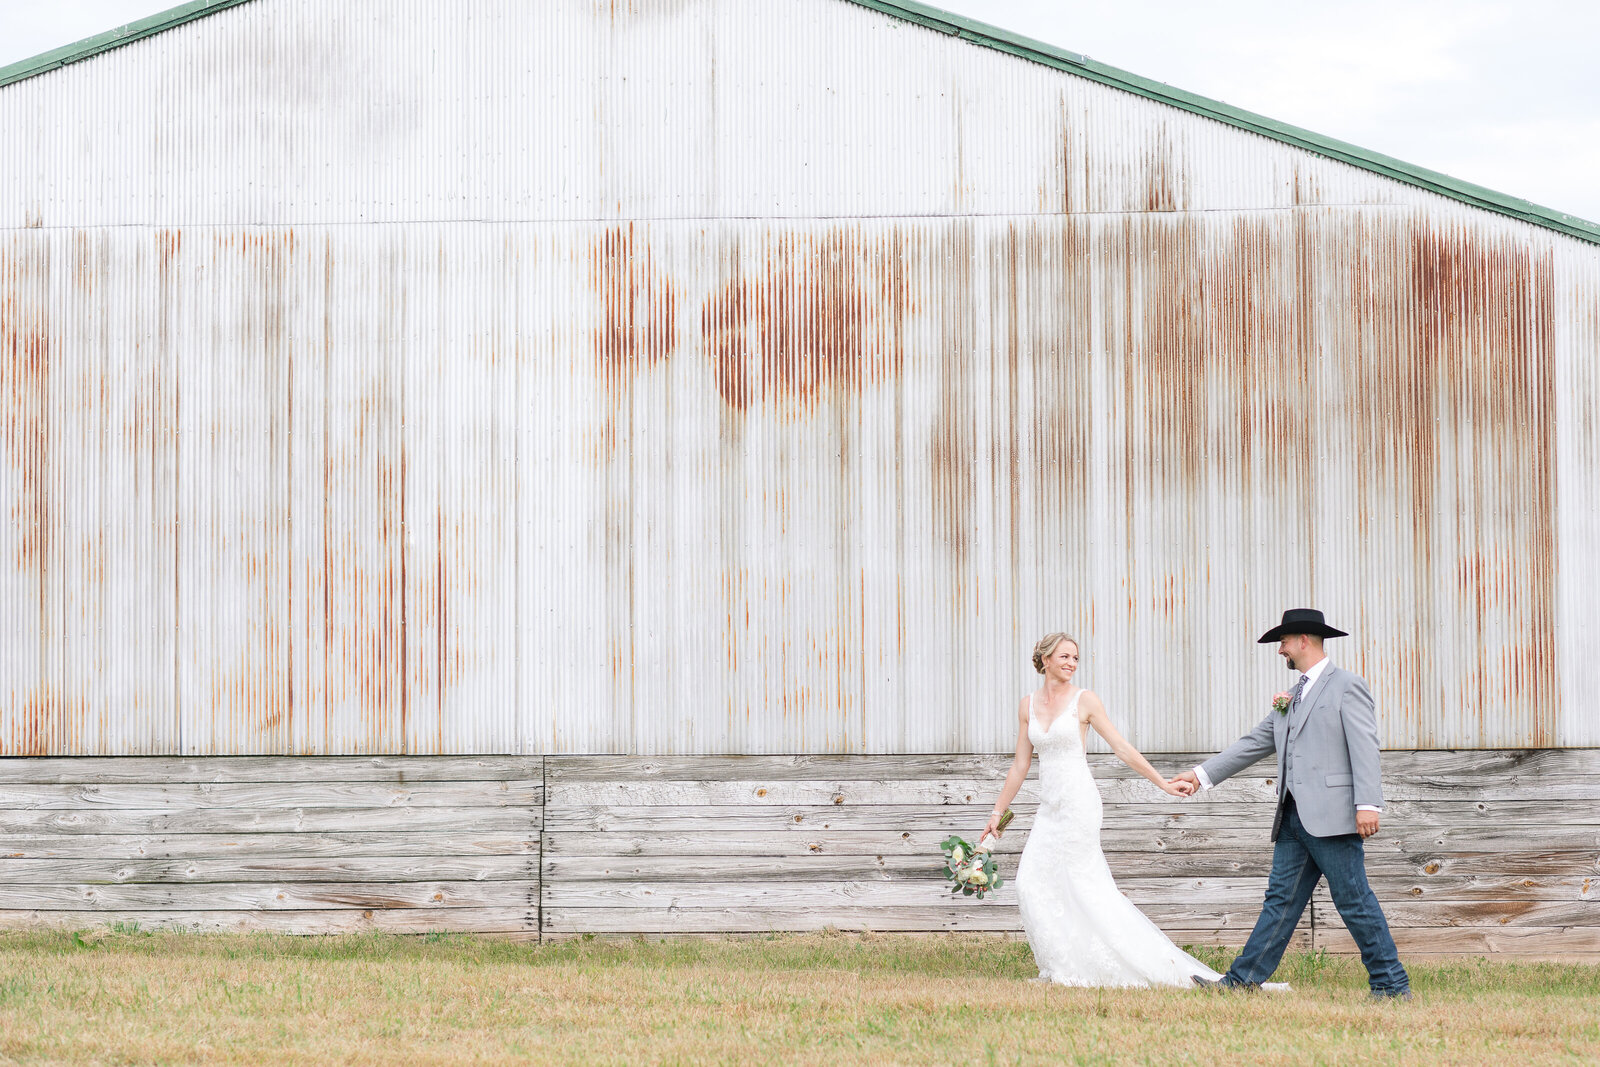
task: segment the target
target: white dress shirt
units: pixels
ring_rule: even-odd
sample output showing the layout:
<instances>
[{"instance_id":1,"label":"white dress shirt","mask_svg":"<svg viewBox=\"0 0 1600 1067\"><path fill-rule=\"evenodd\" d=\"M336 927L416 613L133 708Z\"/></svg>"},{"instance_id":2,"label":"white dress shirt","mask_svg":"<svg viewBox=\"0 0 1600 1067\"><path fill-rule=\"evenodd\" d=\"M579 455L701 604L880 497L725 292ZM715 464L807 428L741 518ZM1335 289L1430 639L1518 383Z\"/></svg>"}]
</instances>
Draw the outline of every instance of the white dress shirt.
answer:
<instances>
[{"instance_id":1,"label":"white dress shirt","mask_svg":"<svg viewBox=\"0 0 1600 1067\"><path fill-rule=\"evenodd\" d=\"M1306 681L1299 699L1302 704L1309 700L1311 693L1325 669L1332 662L1326 656L1302 673ZM1202 767L1198 766L1193 769L1202 790L1211 788L1212 784ZM1372 805L1358 804L1355 809L1381 812L1382 808Z\"/></svg>"}]
</instances>

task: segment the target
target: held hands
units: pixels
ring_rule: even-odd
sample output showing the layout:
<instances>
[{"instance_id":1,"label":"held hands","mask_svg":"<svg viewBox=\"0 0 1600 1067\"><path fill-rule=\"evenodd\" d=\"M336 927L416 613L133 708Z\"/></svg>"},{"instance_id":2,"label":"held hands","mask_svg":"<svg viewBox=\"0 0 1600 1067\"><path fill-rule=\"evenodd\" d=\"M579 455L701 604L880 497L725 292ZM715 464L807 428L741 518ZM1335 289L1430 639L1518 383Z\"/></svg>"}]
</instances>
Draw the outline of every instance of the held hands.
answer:
<instances>
[{"instance_id":1,"label":"held hands","mask_svg":"<svg viewBox=\"0 0 1600 1067\"><path fill-rule=\"evenodd\" d=\"M1199 782L1193 771L1189 770L1181 773L1168 780L1162 789L1170 795L1188 797L1194 795L1199 789Z\"/></svg>"}]
</instances>

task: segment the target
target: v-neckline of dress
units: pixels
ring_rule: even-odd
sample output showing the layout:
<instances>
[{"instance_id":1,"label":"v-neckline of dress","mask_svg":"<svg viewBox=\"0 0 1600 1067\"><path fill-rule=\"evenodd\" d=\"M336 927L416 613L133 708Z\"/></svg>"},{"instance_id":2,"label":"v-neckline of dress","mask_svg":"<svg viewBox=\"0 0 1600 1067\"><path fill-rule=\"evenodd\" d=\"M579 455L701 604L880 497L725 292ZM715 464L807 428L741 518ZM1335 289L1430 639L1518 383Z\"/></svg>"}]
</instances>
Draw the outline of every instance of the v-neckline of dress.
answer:
<instances>
[{"instance_id":1,"label":"v-neckline of dress","mask_svg":"<svg viewBox=\"0 0 1600 1067\"><path fill-rule=\"evenodd\" d=\"M1082 694L1083 690L1080 686L1069 702L1067 708L1053 716L1050 724L1042 727L1043 734L1048 736L1055 724L1069 713L1074 711L1078 701ZM1030 695L1030 713L1037 722L1039 720L1035 710L1037 701L1037 691Z\"/></svg>"}]
</instances>

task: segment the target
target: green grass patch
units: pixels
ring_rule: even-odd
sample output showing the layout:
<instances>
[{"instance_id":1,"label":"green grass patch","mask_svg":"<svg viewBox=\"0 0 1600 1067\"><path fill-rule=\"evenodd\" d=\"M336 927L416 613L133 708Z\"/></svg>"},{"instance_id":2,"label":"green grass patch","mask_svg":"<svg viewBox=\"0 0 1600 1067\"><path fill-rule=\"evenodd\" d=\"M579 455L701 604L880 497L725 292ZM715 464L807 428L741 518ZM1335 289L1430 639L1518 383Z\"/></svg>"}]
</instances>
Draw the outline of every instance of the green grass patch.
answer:
<instances>
[{"instance_id":1,"label":"green grass patch","mask_svg":"<svg viewBox=\"0 0 1600 1067\"><path fill-rule=\"evenodd\" d=\"M1175 1059L1251 1063L1591 1063L1600 1047L1600 966L1474 960L1410 963L1416 999L1408 1004L1371 1004L1359 959L1312 953L1289 956L1276 977L1296 986L1289 995L1220 995L1188 990L1076 991L1026 981L1036 973L1026 943L989 936L791 935L732 939L585 939L539 944L456 935L302 937L185 935L135 930L0 934L0 1060L28 1063L511 1063L533 1058L578 1063L914 1062L1171 1064ZM1220 969L1232 954L1200 948L1196 953Z\"/></svg>"}]
</instances>

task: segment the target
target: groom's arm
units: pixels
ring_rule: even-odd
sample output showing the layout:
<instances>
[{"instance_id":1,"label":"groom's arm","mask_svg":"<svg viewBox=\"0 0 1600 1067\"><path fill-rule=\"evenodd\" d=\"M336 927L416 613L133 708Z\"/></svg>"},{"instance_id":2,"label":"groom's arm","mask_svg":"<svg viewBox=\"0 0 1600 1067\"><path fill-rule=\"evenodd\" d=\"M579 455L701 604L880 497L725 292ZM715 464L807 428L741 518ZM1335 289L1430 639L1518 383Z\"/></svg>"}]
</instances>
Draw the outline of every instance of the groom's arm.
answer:
<instances>
[{"instance_id":1,"label":"groom's arm","mask_svg":"<svg viewBox=\"0 0 1600 1067\"><path fill-rule=\"evenodd\" d=\"M1380 768L1380 747L1376 724L1374 701L1362 678L1353 675L1340 706L1341 717L1352 773L1354 802L1358 810L1381 811L1383 803Z\"/></svg>"},{"instance_id":2,"label":"groom's arm","mask_svg":"<svg viewBox=\"0 0 1600 1067\"><path fill-rule=\"evenodd\" d=\"M1210 788L1275 752L1273 712L1268 714L1256 727L1222 752L1195 768L1194 772L1202 788Z\"/></svg>"}]
</instances>

